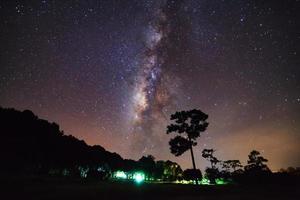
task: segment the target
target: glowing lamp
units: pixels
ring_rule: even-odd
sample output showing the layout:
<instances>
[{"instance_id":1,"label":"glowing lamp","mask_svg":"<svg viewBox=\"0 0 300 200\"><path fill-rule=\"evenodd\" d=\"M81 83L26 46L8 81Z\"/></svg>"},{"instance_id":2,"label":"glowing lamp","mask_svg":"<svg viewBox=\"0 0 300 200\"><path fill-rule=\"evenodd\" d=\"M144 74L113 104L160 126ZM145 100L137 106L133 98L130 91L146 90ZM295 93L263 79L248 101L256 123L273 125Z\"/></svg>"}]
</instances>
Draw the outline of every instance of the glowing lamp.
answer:
<instances>
[{"instance_id":1,"label":"glowing lamp","mask_svg":"<svg viewBox=\"0 0 300 200\"><path fill-rule=\"evenodd\" d=\"M134 173L133 177L135 181L135 182L140 183L144 181L145 180L145 176L144 173L139 172L135 172L137 173Z\"/></svg>"}]
</instances>

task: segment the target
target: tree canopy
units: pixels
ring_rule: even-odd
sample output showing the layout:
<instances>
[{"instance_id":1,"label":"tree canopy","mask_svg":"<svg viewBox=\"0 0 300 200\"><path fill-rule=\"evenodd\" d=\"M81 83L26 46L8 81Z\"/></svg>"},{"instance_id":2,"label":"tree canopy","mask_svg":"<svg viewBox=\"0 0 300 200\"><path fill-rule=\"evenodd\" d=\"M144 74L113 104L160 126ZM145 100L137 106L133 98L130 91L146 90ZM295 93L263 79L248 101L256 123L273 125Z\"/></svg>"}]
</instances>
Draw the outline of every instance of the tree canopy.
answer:
<instances>
[{"instance_id":1,"label":"tree canopy","mask_svg":"<svg viewBox=\"0 0 300 200\"><path fill-rule=\"evenodd\" d=\"M196 139L200 136L200 133L205 131L208 126L208 122L206 122L208 115L199 110L193 109L194 110L177 112L174 114L172 114L170 120L175 121L174 123L167 126L167 134L172 133L176 133L180 134L169 141L171 153L177 156L183 155L182 154L193 146L197 145Z\"/></svg>"}]
</instances>

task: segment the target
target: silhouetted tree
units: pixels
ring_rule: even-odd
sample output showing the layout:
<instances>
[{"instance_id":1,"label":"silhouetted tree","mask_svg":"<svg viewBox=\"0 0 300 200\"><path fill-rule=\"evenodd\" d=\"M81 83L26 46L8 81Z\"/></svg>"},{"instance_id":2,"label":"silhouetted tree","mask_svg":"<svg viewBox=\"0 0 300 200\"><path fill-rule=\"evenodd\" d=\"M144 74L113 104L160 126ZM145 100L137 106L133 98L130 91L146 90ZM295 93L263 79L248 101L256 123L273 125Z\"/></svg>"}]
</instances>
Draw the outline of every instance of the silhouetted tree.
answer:
<instances>
[{"instance_id":1,"label":"silhouetted tree","mask_svg":"<svg viewBox=\"0 0 300 200\"><path fill-rule=\"evenodd\" d=\"M196 177L199 181L200 180L202 179L202 174L200 170L198 168L197 170L191 169L187 169L183 171L183 179L189 181L191 180L195 180Z\"/></svg>"},{"instance_id":2,"label":"silhouetted tree","mask_svg":"<svg viewBox=\"0 0 300 200\"><path fill-rule=\"evenodd\" d=\"M226 161L221 161L222 165L222 169L224 169L219 173L221 173L221 177L227 179L231 179L241 174L242 171L241 170L242 166L239 160L228 160Z\"/></svg>"},{"instance_id":3,"label":"silhouetted tree","mask_svg":"<svg viewBox=\"0 0 300 200\"><path fill-rule=\"evenodd\" d=\"M210 183L212 184L216 184L216 179L221 177L222 175L218 168L209 168L209 167L205 169L205 176L208 180L209 178Z\"/></svg>"},{"instance_id":4,"label":"silhouetted tree","mask_svg":"<svg viewBox=\"0 0 300 200\"><path fill-rule=\"evenodd\" d=\"M234 172L239 169L243 167L239 160L226 160L228 161L223 161L222 164L224 166L222 166L226 171L230 172Z\"/></svg>"},{"instance_id":5,"label":"silhouetted tree","mask_svg":"<svg viewBox=\"0 0 300 200\"><path fill-rule=\"evenodd\" d=\"M217 158L213 156L213 153L216 151L213 149L203 149L202 153L202 157L208 160L211 164L211 168L216 168L216 164L218 164L220 162Z\"/></svg>"},{"instance_id":6,"label":"silhouetted tree","mask_svg":"<svg viewBox=\"0 0 300 200\"><path fill-rule=\"evenodd\" d=\"M182 172L183 172L180 166L180 165L175 162L169 161L170 160L164 161L161 160L156 162L155 175L156 179L161 179L165 181L173 181L178 180L182 178Z\"/></svg>"},{"instance_id":7,"label":"silhouetted tree","mask_svg":"<svg viewBox=\"0 0 300 200\"><path fill-rule=\"evenodd\" d=\"M129 159L125 159L123 163L123 167L120 169L123 171L130 172L132 173L138 170L140 170L140 167L138 162L134 160Z\"/></svg>"},{"instance_id":8,"label":"silhouetted tree","mask_svg":"<svg viewBox=\"0 0 300 200\"><path fill-rule=\"evenodd\" d=\"M155 160L154 156L150 155L146 156L143 156L143 157L139 159L138 164L139 162L140 167L144 172L146 175L146 177L147 179L152 178L154 177L155 169Z\"/></svg>"},{"instance_id":9,"label":"silhouetted tree","mask_svg":"<svg viewBox=\"0 0 300 200\"><path fill-rule=\"evenodd\" d=\"M259 154L261 153L253 149L248 156L249 158L247 162L248 163L244 168L244 173L241 177L241 180L245 183L255 183L255 184L259 183L263 183L272 182L272 173L266 164L264 164L268 162L269 161Z\"/></svg>"},{"instance_id":10,"label":"silhouetted tree","mask_svg":"<svg viewBox=\"0 0 300 200\"><path fill-rule=\"evenodd\" d=\"M265 163L269 162L268 161L268 160L264 158L264 157L259 154L261 153L253 149L248 156L249 160L247 161L248 165L245 166L245 171L248 172L254 173L265 172L270 171L268 167Z\"/></svg>"},{"instance_id":11,"label":"silhouetted tree","mask_svg":"<svg viewBox=\"0 0 300 200\"><path fill-rule=\"evenodd\" d=\"M174 132L178 132L176 133L180 134L176 136L169 141L170 149L172 154L176 156L180 156L181 155L188 150L190 150L192 159L193 169L196 170L196 168L193 151L193 146L197 145L196 139L200 136L200 133L205 131L208 125L208 122L206 122L208 115L199 110L193 109L194 110L177 112L174 114L172 114L170 119L175 121L174 123L167 126L167 134ZM197 177L195 178L197 185L198 183Z\"/></svg>"},{"instance_id":12,"label":"silhouetted tree","mask_svg":"<svg viewBox=\"0 0 300 200\"><path fill-rule=\"evenodd\" d=\"M221 162L212 154L216 151L213 149L203 149L202 153L202 157L209 161L211 163L211 167L210 168L206 168L205 172L206 177L209 179L212 184L215 184L215 179L219 177L221 175L220 172L216 166L216 165Z\"/></svg>"}]
</instances>

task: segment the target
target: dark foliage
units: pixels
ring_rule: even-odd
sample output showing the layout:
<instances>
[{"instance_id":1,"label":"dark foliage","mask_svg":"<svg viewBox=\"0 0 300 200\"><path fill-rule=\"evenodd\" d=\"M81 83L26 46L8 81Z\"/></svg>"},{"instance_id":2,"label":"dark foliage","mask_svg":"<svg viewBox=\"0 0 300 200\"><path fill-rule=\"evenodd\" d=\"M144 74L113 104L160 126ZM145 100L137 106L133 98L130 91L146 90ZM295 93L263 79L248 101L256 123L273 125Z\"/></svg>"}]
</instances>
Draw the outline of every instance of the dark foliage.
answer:
<instances>
[{"instance_id":1,"label":"dark foliage","mask_svg":"<svg viewBox=\"0 0 300 200\"><path fill-rule=\"evenodd\" d=\"M240 161L238 160L226 160L228 161L223 161L222 164L222 168L227 172L231 172L233 173L238 170L242 168L243 167Z\"/></svg>"},{"instance_id":2,"label":"dark foliage","mask_svg":"<svg viewBox=\"0 0 300 200\"><path fill-rule=\"evenodd\" d=\"M199 110L193 109L194 110L186 111L181 111L171 115L171 120L175 120L175 124L170 124L167 128L167 133L176 132L180 134L184 133L187 134L187 137L193 140L197 139L200 135L200 133L205 131L208 125L208 122L206 122L208 115Z\"/></svg>"},{"instance_id":3,"label":"dark foliage","mask_svg":"<svg viewBox=\"0 0 300 200\"><path fill-rule=\"evenodd\" d=\"M123 164L123 159L118 154L109 152L99 145L91 146L87 145L84 141L78 139L70 135L65 135L56 123L50 123L46 120L40 119L30 111L26 110L22 112L11 109L0 108L0 122L1 120L0 131L2 140L1 151L1 156L4 161L1 167L5 169L5 173L10 171L15 173L19 172L49 174L80 175L79 168L89 168L90 171L106 171L105 169L115 169L120 168Z\"/></svg>"},{"instance_id":4,"label":"dark foliage","mask_svg":"<svg viewBox=\"0 0 300 200\"><path fill-rule=\"evenodd\" d=\"M152 155L147 155L149 156L144 156L138 160L139 165L140 169L144 172L147 178L150 178L154 176L156 166L155 159Z\"/></svg>"},{"instance_id":5,"label":"dark foliage","mask_svg":"<svg viewBox=\"0 0 300 200\"><path fill-rule=\"evenodd\" d=\"M11 174L15 175L24 174L78 177L82 177L99 180L103 180L108 179L113 171L120 170L128 172L133 172L137 170L141 170L145 172L146 176L165 181L171 181L183 179L189 180L194 177L200 180L201 171L198 170L194 173L189 170L183 172L181 168L177 163L169 161L156 161L152 155L144 156L138 161L124 159L116 153L109 152L99 145L89 146L85 142L70 135L65 135L56 123L50 123L46 120L40 119L30 111L26 110L22 112L11 109L5 109L0 107L0 130L2 142L1 146L0 154L2 161L0 167L2 176ZM296 184L299 180L300 175L299 168L289 168L276 173L271 173L266 164L268 160L261 156L259 152L254 150L250 153L248 162L243 171L240 162L237 160L220 161L213 156L214 150L207 149L202 152L204 158L208 159L211 163L211 168L207 168L205 176L213 181L217 178L226 178L234 180L234 182L246 184L256 183L265 183ZM222 162L223 171L220 171L216 166Z\"/></svg>"},{"instance_id":6,"label":"dark foliage","mask_svg":"<svg viewBox=\"0 0 300 200\"><path fill-rule=\"evenodd\" d=\"M206 168L205 173L206 177L210 180L210 183L215 184L215 179L222 177L222 174L216 166L217 164L221 162L221 161L216 158L213 154L216 151L213 149L203 149L202 153L202 157L206 159L211 163L211 167Z\"/></svg>"},{"instance_id":7,"label":"dark foliage","mask_svg":"<svg viewBox=\"0 0 300 200\"><path fill-rule=\"evenodd\" d=\"M270 172L269 168L268 167L265 163L269 162L268 161L268 160L261 156L260 157L260 152L253 150L253 152L252 150L248 156L249 158L248 162L247 160L248 165L245 166L245 171L248 173L257 173L266 172Z\"/></svg>"},{"instance_id":8,"label":"dark foliage","mask_svg":"<svg viewBox=\"0 0 300 200\"><path fill-rule=\"evenodd\" d=\"M176 162L168 161L170 160L165 161L159 160L161 161L157 161L156 164L154 176L156 179L160 179L163 181L173 181L182 179L182 173L183 171L180 166Z\"/></svg>"},{"instance_id":9,"label":"dark foliage","mask_svg":"<svg viewBox=\"0 0 300 200\"><path fill-rule=\"evenodd\" d=\"M211 168L216 168L216 166L220 161L212 154L216 151L213 149L204 149L202 152L202 157L208 160L211 164Z\"/></svg>"},{"instance_id":10,"label":"dark foliage","mask_svg":"<svg viewBox=\"0 0 300 200\"><path fill-rule=\"evenodd\" d=\"M187 139L183 137L179 136L175 136L177 137L171 139L169 142L171 153L175 155L175 156L179 156L181 155L190 148L191 145L195 146L198 143L194 142L191 142Z\"/></svg>"},{"instance_id":11,"label":"dark foliage","mask_svg":"<svg viewBox=\"0 0 300 200\"><path fill-rule=\"evenodd\" d=\"M60 176L81 177L93 179L107 179L113 171L120 170L128 172L133 172L139 170L144 171L147 177L154 177L158 179L171 180L176 180L182 173L181 167L177 163L169 161L161 161L155 162L154 157L150 155L142 157L139 161L124 159L118 154L107 151L99 145L90 146L83 141L76 138L70 135L65 135L56 123L50 123L46 120L40 119L29 110L21 112L14 109L5 109L0 107L0 119L1 121L0 130L2 141L0 155L3 161L1 165L1 172L4 174L26 174Z\"/></svg>"},{"instance_id":12,"label":"dark foliage","mask_svg":"<svg viewBox=\"0 0 300 200\"><path fill-rule=\"evenodd\" d=\"M180 156L181 155L188 150L190 150L192 159L193 169L196 170L196 168L193 151L193 146L197 145L196 140L200 135L200 133L205 131L208 126L208 122L206 122L208 115L199 110L194 109L189 111L181 111L171 115L171 120L175 121L174 123L167 126L167 134L172 133L176 133L180 134L176 136L169 141L170 149L172 154L176 156ZM197 178L196 183L198 184Z\"/></svg>"},{"instance_id":13,"label":"dark foliage","mask_svg":"<svg viewBox=\"0 0 300 200\"><path fill-rule=\"evenodd\" d=\"M238 160L232 160L222 161L217 159L213 154L216 151L212 149L204 149L202 152L202 156L211 162L211 167L206 168L205 173L205 177L210 180L210 183L214 184L216 181L216 179L222 179L228 182L233 182L243 184L291 184L297 184L300 179L300 168L293 168L283 169L276 173L272 173L266 164L268 160L261 156L259 152L255 150L251 151L249 155L248 165L245 166L243 171L241 162Z\"/></svg>"},{"instance_id":14,"label":"dark foliage","mask_svg":"<svg viewBox=\"0 0 300 200\"><path fill-rule=\"evenodd\" d=\"M217 182L215 182L217 178L221 178L222 177L222 173L220 172L218 168L206 168L205 171L205 175L208 180L209 178L209 180L211 184L215 184Z\"/></svg>"},{"instance_id":15,"label":"dark foliage","mask_svg":"<svg viewBox=\"0 0 300 200\"><path fill-rule=\"evenodd\" d=\"M196 180L201 180L202 178L202 174L200 170L198 168L197 170L191 169L187 169L183 171L183 179L188 181L198 179Z\"/></svg>"},{"instance_id":16,"label":"dark foliage","mask_svg":"<svg viewBox=\"0 0 300 200\"><path fill-rule=\"evenodd\" d=\"M201 132L205 131L208 125L206 121L208 117L208 115L199 110L193 109L195 110L185 111L181 111L171 115L171 120L175 120L175 123L167 126L167 134L174 132L176 132L184 136L177 136L174 138L169 141L171 151L175 156L179 156L189 149L197 144L196 140L200 135Z\"/></svg>"},{"instance_id":17,"label":"dark foliage","mask_svg":"<svg viewBox=\"0 0 300 200\"><path fill-rule=\"evenodd\" d=\"M247 162L249 164L244 167L244 173L239 174L235 174L235 178L240 182L247 183L271 183L274 178L275 178L275 174L273 174L266 164L269 161L259 154L261 153L253 149L248 156L248 158L249 158Z\"/></svg>"}]
</instances>

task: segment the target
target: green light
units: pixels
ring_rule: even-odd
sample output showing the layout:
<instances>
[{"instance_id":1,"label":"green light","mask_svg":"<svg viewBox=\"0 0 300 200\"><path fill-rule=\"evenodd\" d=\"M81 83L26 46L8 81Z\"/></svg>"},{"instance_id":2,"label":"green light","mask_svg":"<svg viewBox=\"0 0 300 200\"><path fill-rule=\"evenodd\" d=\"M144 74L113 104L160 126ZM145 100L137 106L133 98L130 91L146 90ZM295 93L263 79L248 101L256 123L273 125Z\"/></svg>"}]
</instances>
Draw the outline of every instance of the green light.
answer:
<instances>
[{"instance_id":1,"label":"green light","mask_svg":"<svg viewBox=\"0 0 300 200\"><path fill-rule=\"evenodd\" d=\"M137 173L134 173L133 177L135 181L135 182L140 183L144 181L145 180L145 176L144 173L139 172L135 172Z\"/></svg>"},{"instance_id":2,"label":"green light","mask_svg":"<svg viewBox=\"0 0 300 200\"><path fill-rule=\"evenodd\" d=\"M181 181L177 180L174 182L177 184L193 184L193 181L179 180Z\"/></svg>"},{"instance_id":3,"label":"green light","mask_svg":"<svg viewBox=\"0 0 300 200\"><path fill-rule=\"evenodd\" d=\"M201 180L201 184L205 185L209 185L210 184L210 180L206 178L204 178Z\"/></svg>"},{"instance_id":4,"label":"green light","mask_svg":"<svg viewBox=\"0 0 300 200\"><path fill-rule=\"evenodd\" d=\"M116 173L115 171L115 177L121 179L126 179L127 178L127 174L126 176L125 172L121 171L117 171Z\"/></svg>"},{"instance_id":5,"label":"green light","mask_svg":"<svg viewBox=\"0 0 300 200\"><path fill-rule=\"evenodd\" d=\"M224 184L224 181L221 179L216 179L216 184L220 185Z\"/></svg>"},{"instance_id":6,"label":"green light","mask_svg":"<svg viewBox=\"0 0 300 200\"><path fill-rule=\"evenodd\" d=\"M223 185L228 184L228 182L221 178L220 179L216 179L216 184L219 185Z\"/></svg>"}]
</instances>

